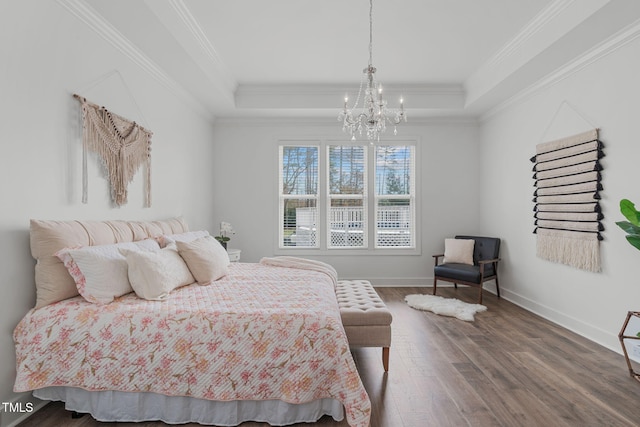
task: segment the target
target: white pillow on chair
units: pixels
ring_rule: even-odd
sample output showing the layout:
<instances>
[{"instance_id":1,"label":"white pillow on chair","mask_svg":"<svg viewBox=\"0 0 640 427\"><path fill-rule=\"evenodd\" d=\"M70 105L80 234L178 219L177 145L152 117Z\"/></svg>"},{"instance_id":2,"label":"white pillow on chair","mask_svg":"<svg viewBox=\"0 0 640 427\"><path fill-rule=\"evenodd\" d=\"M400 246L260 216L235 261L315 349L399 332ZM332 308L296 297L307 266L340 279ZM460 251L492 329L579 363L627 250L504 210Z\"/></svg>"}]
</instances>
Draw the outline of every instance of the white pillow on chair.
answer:
<instances>
[{"instance_id":1,"label":"white pillow on chair","mask_svg":"<svg viewBox=\"0 0 640 427\"><path fill-rule=\"evenodd\" d=\"M459 263L463 264L474 265L473 256L475 240L471 239L461 239L449 238L445 240L445 249L443 263Z\"/></svg>"}]
</instances>

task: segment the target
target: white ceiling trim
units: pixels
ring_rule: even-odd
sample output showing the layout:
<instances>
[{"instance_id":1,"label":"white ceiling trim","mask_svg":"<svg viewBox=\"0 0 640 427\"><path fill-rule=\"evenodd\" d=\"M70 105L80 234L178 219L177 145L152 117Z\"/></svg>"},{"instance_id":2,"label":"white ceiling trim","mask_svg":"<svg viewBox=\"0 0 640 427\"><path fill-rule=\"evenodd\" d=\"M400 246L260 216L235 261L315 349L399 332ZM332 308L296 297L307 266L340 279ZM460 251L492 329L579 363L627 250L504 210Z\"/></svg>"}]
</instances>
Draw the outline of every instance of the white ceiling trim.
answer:
<instances>
[{"instance_id":1,"label":"white ceiling trim","mask_svg":"<svg viewBox=\"0 0 640 427\"><path fill-rule=\"evenodd\" d=\"M487 61L484 67L498 67L500 63L507 61L509 57L517 51L522 49L525 42L536 35L541 33L545 28L551 22L571 4L576 0L555 0L544 9L519 31L520 32Z\"/></svg>"},{"instance_id":2,"label":"white ceiling trim","mask_svg":"<svg viewBox=\"0 0 640 427\"><path fill-rule=\"evenodd\" d=\"M322 109L326 108L339 110L342 106L345 95L349 95L349 106L355 101L357 85L351 85L309 84L305 85L293 84L272 84L268 85L239 85L235 94L236 108L248 109L252 108L265 109L297 108L312 109ZM385 87L384 96L389 102L390 108L399 107L401 97L407 109L460 109L464 107L465 92L462 85L450 84L436 84L432 85L402 85L402 90L389 86Z\"/></svg>"},{"instance_id":3,"label":"white ceiling trim","mask_svg":"<svg viewBox=\"0 0 640 427\"><path fill-rule=\"evenodd\" d=\"M527 64L531 60L551 46L611 1L612 0L554 0L530 22L509 42L467 79L465 86L467 93L467 106L475 103L496 89L500 84Z\"/></svg>"},{"instance_id":4,"label":"white ceiling trim","mask_svg":"<svg viewBox=\"0 0 640 427\"><path fill-rule=\"evenodd\" d=\"M221 59L213 42L209 39L199 23L183 0L170 0L166 3L152 0L144 0L147 6L167 29L208 77L209 81L217 87L221 94L231 102L237 86L237 82L225 62Z\"/></svg>"},{"instance_id":5,"label":"white ceiling trim","mask_svg":"<svg viewBox=\"0 0 640 427\"><path fill-rule=\"evenodd\" d=\"M275 117L253 116L243 116L241 117L217 117L214 123L232 126L285 126L289 125L300 126L304 125L315 126L325 126L333 130L341 128L334 119L329 119L322 117ZM422 117L410 118L409 122L401 125L398 129L398 137L403 136L412 135L411 126L428 124L435 125L477 126L479 122L476 117L458 116L441 116L437 117ZM345 133L345 139L350 139L350 135ZM392 130L387 136L393 134Z\"/></svg>"},{"instance_id":6,"label":"white ceiling trim","mask_svg":"<svg viewBox=\"0 0 640 427\"><path fill-rule=\"evenodd\" d=\"M195 98L173 79L159 66L126 38L97 12L81 0L57 0L58 3L87 25L100 36L111 44L119 51L150 75L192 109L209 120L211 121L213 113L203 104Z\"/></svg>"},{"instance_id":7,"label":"white ceiling trim","mask_svg":"<svg viewBox=\"0 0 640 427\"><path fill-rule=\"evenodd\" d=\"M484 122L501 111L515 104L526 101L539 92L557 83L608 55L636 39L640 37L640 19L592 48L569 63L553 72L529 87L503 102L492 108L480 117L480 121Z\"/></svg>"}]
</instances>

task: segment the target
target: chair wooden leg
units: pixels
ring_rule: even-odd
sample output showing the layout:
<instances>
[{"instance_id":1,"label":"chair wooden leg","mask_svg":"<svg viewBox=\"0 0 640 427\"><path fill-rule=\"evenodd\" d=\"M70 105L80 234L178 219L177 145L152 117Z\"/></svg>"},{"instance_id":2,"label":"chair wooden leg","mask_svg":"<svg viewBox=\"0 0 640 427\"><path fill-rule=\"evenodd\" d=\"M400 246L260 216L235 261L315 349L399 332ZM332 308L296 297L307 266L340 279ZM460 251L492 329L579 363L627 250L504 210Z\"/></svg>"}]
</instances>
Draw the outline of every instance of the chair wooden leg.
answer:
<instances>
[{"instance_id":1,"label":"chair wooden leg","mask_svg":"<svg viewBox=\"0 0 640 427\"><path fill-rule=\"evenodd\" d=\"M482 282L479 287L479 295L478 304L482 304L483 290Z\"/></svg>"},{"instance_id":2,"label":"chair wooden leg","mask_svg":"<svg viewBox=\"0 0 640 427\"><path fill-rule=\"evenodd\" d=\"M495 281L496 285L497 297L500 298L500 292L498 278L497 274L496 273Z\"/></svg>"},{"instance_id":3,"label":"chair wooden leg","mask_svg":"<svg viewBox=\"0 0 640 427\"><path fill-rule=\"evenodd\" d=\"M454 283L454 288L457 289L458 285L457 283Z\"/></svg>"},{"instance_id":4,"label":"chair wooden leg","mask_svg":"<svg viewBox=\"0 0 640 427\"><path fill-rule=\"evenodd\" d=\"M435 295L436 295L437 280L434 276L433 285L433 290L432 294Z\"/></svg>"},{"instance_id":5,"label":"chair wooden leg","mask_svg":"<svg viewBox=\"0 0 640 427\"><path fill-rule=\"evenodd\" d=\"M382 360L385 373L386 372L388 372L389 368L389 361L390 347L383 347L382 350Z\"/></svg>"}]
</instances>

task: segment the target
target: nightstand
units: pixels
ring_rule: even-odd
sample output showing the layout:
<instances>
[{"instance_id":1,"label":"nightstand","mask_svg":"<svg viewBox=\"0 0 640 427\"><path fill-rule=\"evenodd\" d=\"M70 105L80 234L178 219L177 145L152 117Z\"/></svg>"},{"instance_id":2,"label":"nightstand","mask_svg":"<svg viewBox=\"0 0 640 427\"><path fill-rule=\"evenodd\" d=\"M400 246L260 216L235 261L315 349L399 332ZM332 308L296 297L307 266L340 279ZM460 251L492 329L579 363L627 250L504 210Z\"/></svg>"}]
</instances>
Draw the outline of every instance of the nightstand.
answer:
<instances>
[{"instance_id":1,"label":"nightstand","mask_svg":"<svg viewBox=\"0 0 640 427\"><path fill-rule=\"evenodd\" d=\"M231 249L227 249L227 251L229 258L231 262L239 262L241 257L241 249L237 249L229 248Z\"/></svg>"}]
</instances>

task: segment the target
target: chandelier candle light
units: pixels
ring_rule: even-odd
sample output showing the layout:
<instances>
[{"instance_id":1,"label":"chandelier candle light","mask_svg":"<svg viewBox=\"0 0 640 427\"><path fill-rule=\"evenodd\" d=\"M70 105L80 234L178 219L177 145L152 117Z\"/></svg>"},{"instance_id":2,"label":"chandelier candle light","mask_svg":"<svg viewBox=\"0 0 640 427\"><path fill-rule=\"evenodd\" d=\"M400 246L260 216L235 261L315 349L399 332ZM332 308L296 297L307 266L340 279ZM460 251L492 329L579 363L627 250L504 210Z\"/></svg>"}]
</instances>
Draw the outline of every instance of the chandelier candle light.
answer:
<instances>
[{"instance_id":1,"label":"chandelier candle light","mask_svg":"<svg viewBox=\"0 0 640 427\"><path fill-rule=\"evenodd\" d=\"M398 135L396 125L407 121L402 98L400 100L400 109L387 109L387 101L382 98L382 85L375 80L376 68L372 64L372 53L373 49L372 32L373 19L372 21L373 0L370 1L369 23L370 27L369 38L369 65L364 69L357 98L352 108L348 108L348 96L345 96L343 109L338 116L338 121L343 121L343 131L352 134L352 140L356 140L356 133L362 134L365 129L369 142L380 141L380 135L385 132L387 122L394 124L394 135ZM357 110L365 79L367 80L362 109L359 113Z\"/></svg>"}]
</instances>

